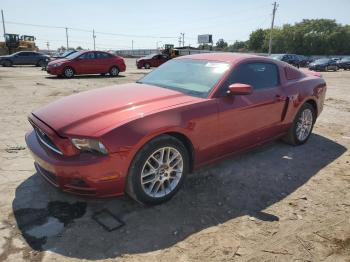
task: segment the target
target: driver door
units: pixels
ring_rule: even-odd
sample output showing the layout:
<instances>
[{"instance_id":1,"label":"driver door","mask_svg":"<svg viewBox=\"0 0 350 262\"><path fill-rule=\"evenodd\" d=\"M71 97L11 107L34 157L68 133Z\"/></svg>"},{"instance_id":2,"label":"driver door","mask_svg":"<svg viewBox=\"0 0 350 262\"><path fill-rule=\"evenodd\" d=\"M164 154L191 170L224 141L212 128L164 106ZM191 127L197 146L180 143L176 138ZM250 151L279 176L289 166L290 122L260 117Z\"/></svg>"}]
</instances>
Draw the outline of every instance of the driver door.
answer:
<instances>
[{"instance_id":1,"label":"driver door","mask_svg":"<svg viewBox=\"0 0 350 262\"><path fill-rule=\"evenodd\" d=\"M277 135L281 129L280 123L281 123L286 100L283 89L280 84L278 67L274 63L258 62L249 62L240 65L234 70L223 88L222 96L218 98L220 135L219 136L220 153L223 155L231 153L242 149L251 147ZM233 96L226 93L229 85L235 83L250 84L253 88L253 92L248 95L237 95Z\"/></svg>"},{"instance_id":2,"label":"driver door","mask_svg":"<svg viewBox=\"0 0 350 262\"><path fill-rule=\"evenodd\" d=\"M85 53L84 53L76 59L74 67L78 74L82 74L97 73L96 71L96 67L95 62L96 62L95 57L95 52L87 52Z\"/></svg>"}]
</instances>

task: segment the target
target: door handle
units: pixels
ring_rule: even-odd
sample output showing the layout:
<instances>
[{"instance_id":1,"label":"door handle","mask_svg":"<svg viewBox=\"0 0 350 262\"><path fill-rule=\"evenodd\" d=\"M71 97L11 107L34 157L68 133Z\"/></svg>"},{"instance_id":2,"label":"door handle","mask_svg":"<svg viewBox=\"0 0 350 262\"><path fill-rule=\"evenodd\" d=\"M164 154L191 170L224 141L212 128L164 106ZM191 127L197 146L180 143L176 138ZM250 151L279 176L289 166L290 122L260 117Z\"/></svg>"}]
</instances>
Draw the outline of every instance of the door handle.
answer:
<instances>
[{"instance_id":1,"label":"door handle","mask_svg":"<svg viewBox=\"0 0 350 262\"><path fill-rule=\"evenodd\" d=\"M275 94L276 101L284 101L285 99L286 98L278 94L276 96Z\"/></svg>"}]
</instances>

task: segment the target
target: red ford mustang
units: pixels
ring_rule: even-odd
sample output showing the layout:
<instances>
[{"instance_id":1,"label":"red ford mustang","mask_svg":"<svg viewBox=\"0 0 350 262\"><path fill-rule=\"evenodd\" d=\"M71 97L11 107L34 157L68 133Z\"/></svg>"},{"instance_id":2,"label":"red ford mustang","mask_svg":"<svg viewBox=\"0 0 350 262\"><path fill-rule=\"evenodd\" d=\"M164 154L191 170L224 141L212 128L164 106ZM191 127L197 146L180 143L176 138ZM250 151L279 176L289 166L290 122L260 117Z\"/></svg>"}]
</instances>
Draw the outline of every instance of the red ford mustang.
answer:
<instances>
[{"instance_id":1,"label":"red ford mustang","mask_svg":"<svg viewBox=\"0 0 350 262\"><path fill-rule=\"evenodd\" d=\"M106 52L98 51L81 51L70 54L66 57L61 59L57 59L53 61L48 64L46 69L49 74L60 76L64 76L69 79L75 75L82 74L108 74L112 76L117 76L119 72L123 72L127 69L123 58Z\"/></svg>"},{"instance_id":2,"label":"red ford mustang","mask_svg":"<svg viewBox=\"0 0 350 262\"><path fill-rule=\"evenodd\" d=\"M282 137L291 145L301 145L308 140L317 117L322 110L326 91L325 79L301 71L283 62L257 56L228 54L201 54L181 57L167 62L135 83L114 86L80 93L59 100L35 111L28 116L34 130L26 134L26 142L33 155L38 173L54 186L64 191L86 196L104 197L121 195L126 192L137 201L148 204L157 204L169 199L179 190L187 174L198 167L273 139Z\"/></svg>"}]
</instances>

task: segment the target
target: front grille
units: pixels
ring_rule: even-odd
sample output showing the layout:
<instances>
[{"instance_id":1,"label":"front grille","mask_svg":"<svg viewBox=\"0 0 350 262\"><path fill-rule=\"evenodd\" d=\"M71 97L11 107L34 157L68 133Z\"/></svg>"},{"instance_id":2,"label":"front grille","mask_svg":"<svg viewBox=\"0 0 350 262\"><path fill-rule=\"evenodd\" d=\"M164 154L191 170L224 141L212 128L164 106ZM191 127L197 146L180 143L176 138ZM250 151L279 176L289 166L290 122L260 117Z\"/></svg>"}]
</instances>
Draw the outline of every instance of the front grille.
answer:
<instances>
[{"instance_id":1,"label":"front grille","mask_svg":"<svg viewBox=\"0 0 350 262\"><path fill-rule=\"evenodd\" d=\"M62 155L62 153L57 147L45 133L38 128L36 127L34 127L35 132L40 142L53 151L57 153Z\"/></svg>"}]
</instances>

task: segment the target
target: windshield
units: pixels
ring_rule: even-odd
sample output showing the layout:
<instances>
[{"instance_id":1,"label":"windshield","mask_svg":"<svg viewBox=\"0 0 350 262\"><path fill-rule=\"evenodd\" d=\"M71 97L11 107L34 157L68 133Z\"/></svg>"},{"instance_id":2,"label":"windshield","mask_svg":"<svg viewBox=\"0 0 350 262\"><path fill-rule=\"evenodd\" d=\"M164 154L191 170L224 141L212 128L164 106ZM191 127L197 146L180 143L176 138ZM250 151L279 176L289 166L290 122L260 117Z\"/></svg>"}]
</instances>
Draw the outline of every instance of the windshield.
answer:
<instances>
[{"instance_id":1,"label":"windshield","mask_svg":"<svg viewBox=\"0 0 350 262\"><path fill-rule=\"evenodd\" d=\"M314 62L316 64L321 64L326 63L330 60L328 59L319 59Z\"/></svg>"},{"instance_id":2,"label":"windshield","mask_svg":"<svg viewBox=\"0 0 350 262\"><path fill-rule=\"evenodd\" d=\"M77 52L74 50L71 50L63 52L60 56L62 57L66 57L71 54Z\"/></svg>"},{"instance_id":3,"label":"windshield","mask_svg":"<svg viewBox=\"0 0 350 262\"><path fill-rule=\"evenodd\" d=\"M141 79L138 83L154 85L178 91L187 94L200 97L206 97L218 81L229 68L230 64L224 62L220 62L203 60L183 59L172 60L164 64Z\"/></svg>"},{"instance_id":4,"label":"windshield","mask_svg":"<svg viewBox=\"0 0 350 262\"><path fill-rule=\"evenodd\" d=\"M345 57L341 59L342 63L344 61L350 61L350 57Z\"/></svg>"},{"instance_id":5,"label":"windshield","mask_svg":"<svg viewBox=\"0 0 350 262\"><path fill-rule=\"evenodd\" d=\"M84 51L79 51L81 52L75 52L65 57L67 59L74 59L81 55L83 52Z\"/></svg>"},{"instance_id":6,"label":"windshield","mask_svg":"<svg viewBox=\"0 0 350 262\"><path fill-rule=\"evenodd\" d=\"M144 57L146 59L151 59L156 55L158 54L151 54Z\"/></svg>"},{"instance_id":7,"label":"windshield","mask_svg":"<svg viewBox=\"0 0 350 262\"><path fill-rule=\"evenodd\" d=\"M271 58L277 60L281 60L283 57L283 55L279 54L274 54L276 55L271 55Z\"/></svg>"}]
</instances>

